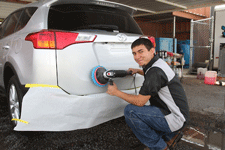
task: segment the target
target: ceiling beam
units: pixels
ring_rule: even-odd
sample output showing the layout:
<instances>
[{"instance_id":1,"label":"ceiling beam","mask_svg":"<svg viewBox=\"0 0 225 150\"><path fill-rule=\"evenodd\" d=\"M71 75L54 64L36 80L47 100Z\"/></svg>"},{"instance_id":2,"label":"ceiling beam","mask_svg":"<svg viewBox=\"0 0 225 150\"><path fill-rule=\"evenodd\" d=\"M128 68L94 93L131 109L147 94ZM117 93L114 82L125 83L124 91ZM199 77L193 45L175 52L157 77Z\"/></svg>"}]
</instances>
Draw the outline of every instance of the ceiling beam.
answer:
<instances>
[{"instance_id":1,"label":"ceiling beam","mask_svg":"<svg viewBox=\"0 0 225 150\"><path fill-rule=\"evenodd\" d=\"M28 4L31 3L27 1L15 0L5 0L5 2L11 2L23 4Z\"/></svg>"},{"instance_id":2,"label":"ceiling beam","mask_svg":"<svg viewBox=\"0 0 225 150\"><path fill-rule=\"evenodd\" d=\"M174 11L176 12L172 12L172 15L180 17L189 19L198 20L207 18L207 17L194 14L188 13L189 12L179 11Z\"/></svg>"}]
</instances>

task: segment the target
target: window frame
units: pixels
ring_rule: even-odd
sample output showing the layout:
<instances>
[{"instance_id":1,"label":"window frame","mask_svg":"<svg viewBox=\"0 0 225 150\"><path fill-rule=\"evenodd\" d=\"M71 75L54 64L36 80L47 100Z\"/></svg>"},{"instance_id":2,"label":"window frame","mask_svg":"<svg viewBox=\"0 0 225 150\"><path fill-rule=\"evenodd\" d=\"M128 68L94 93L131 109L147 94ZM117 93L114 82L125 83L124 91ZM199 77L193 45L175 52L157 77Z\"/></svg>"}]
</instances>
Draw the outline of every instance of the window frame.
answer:
<instances>
[{"instance_id":1,"label":"window frame","mask_svg":"<svg viewBox=\"0 0 225 150\"><path fill-rule=\"evenodd\" d=\"M23 8L21 9L19 9L9 15L6 19L8 20L6 24L6 26L7 28L10 20L10 19L14 19L11 17L15 17L12 15L14 15L19 12L20 12L20 14L17 21L16 20L15 26L13 30L14 31L10 33L6 35L5 36L6 30L5 28L3 35L2 34L2 38L4 38L14 33L15 31L15 27L16 29L19 19L20 21L21 15L23 12Z\"/></svg>"},{"instance_id":2,"label":"window frame","mask_svg":"<svg viewBox=\"0 0 225 150\"><path fill-rule=\"evenodd\" d=\"M20 9L19 9L10 14L2 23L0 26L0 27L3 31L1 35L0 34L0 39L2 39L10 35L23 29L27 24L30 20L31 18L37 10L39 8L37 7L25 7ZM20 10L21 12L19 16L19 18L16 23L14 29L12 33L5 35L6 29L5 29L8 25L8 23L11 18L11 16L12 18L14 14L19 12ZM23 19L23 15L27 9L34 9L32 8L36 8L33 13L28 20L23 26L24 27L22 27L18 29L18 25L21 20L22 17ZM5 28L2 28L2 26L5 22L5 25L6 23Z\"/></svg>"}]
</instances>

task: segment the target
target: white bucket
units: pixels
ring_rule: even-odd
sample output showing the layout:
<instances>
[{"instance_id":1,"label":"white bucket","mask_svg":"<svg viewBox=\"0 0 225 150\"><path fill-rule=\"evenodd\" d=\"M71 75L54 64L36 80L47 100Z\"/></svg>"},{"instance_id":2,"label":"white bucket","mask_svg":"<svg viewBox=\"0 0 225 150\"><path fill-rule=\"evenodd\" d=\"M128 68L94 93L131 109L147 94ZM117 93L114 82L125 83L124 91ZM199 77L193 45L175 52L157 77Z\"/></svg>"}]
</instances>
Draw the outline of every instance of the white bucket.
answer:
<instances>
[{"instance_id":1,"label":"white bucket","mask_svg":"<svg viewBox=\"0 0 225 150\"><path fill-rule=\"evenodd\" d=\"M197 71L197 79L204 79L205 77L205 73L207 72L207 68L198 68Z\"/></svg>"}]
</instances>

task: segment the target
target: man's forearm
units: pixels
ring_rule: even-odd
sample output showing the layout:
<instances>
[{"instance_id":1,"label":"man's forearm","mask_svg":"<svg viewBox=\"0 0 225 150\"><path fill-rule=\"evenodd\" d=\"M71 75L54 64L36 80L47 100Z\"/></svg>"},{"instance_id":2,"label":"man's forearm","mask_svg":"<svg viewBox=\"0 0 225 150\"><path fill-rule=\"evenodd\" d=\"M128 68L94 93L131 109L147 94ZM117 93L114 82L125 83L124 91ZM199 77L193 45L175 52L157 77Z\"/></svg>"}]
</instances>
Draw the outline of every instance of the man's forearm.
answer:
<instances>
[{"instance_id":1,"label":"man's forearm","mask_svg":"<svg viewBox=\"0 0 225 150\"><path fill-rule=\"evenodd\" d=\"M144 99L140 100L140 96L138 95L128 94L118 90L115 95L116 96L128 102L129 103L133 104L134 105L139 106L141 107L145 105L145 104L148 100L148 98L143 100Z\"/></svg>"},{"instance_id":2,"label":"man's forearm","mask_svg":"<svg viewBox=\"0 0 225 150\"><path fill-rule=\"evenodd\" d=\"M144 71L142 69L138 69L137 73L144 76Z\"/></svg>"}]
</instances>

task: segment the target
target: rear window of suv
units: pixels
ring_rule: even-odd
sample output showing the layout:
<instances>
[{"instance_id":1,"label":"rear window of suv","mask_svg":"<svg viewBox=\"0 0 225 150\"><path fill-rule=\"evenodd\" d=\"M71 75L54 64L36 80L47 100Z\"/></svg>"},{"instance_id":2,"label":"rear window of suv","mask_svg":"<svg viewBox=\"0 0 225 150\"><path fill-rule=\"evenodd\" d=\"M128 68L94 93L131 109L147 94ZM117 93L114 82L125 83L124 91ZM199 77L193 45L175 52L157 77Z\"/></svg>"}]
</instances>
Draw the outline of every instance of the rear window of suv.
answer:
<instances>
[{"instance_id":1,"label":"rear window of suv","mask_svg":"<svg viewBox=\"0 0 225 150\"><path fill-rule=\"evenodd\" d=\"M48 24L48 29L53 29L70 31L85 30L102 30L112 32L114 31L128 33L142 34L141 30L140 29L134 19L127 12L115 8L95 5L68 4L62 4L64 5L59 5L51 6L50 11L49 9Z\"/></svg>"}]
</instances>

